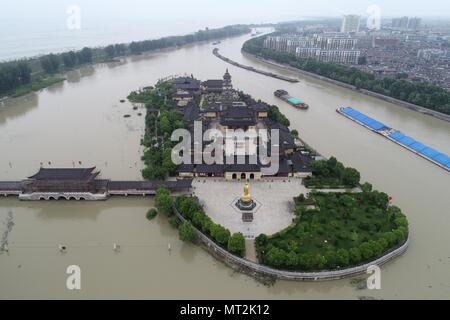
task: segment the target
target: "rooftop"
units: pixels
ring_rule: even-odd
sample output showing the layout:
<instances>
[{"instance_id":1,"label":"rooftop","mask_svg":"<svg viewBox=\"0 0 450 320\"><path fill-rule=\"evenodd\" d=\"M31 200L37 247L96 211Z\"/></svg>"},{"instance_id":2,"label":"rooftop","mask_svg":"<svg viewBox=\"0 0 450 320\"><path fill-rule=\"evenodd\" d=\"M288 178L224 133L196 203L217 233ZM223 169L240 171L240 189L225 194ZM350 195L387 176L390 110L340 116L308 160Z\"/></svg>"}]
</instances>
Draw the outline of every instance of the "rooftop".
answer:
<instances>
[{"instance_id":1,"label":"rooftop","mask_svg":"<svg viewBox=\"0 0 450 320\"><path fill-rule=\"evenodd\" d=\"M93 177L96 177L99 173L94 171L95 167L90 168L59 168L55 169L45 168L41 168L38 173L34 175L29 177L28 179L39 180L87 180Z\"/></svg>"}]
</instances>

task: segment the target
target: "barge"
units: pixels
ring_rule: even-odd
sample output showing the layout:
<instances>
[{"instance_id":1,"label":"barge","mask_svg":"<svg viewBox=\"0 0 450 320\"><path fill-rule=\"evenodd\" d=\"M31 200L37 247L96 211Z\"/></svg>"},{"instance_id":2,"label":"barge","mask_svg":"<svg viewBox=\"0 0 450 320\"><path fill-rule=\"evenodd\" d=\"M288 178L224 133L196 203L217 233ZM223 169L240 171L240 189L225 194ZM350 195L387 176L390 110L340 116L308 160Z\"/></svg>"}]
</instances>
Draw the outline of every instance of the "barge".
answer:
<instances>
[{"instance_id":1,"label":"barge","mask_svg":"<svg viewBox=\"0 0 450 320\"><path fill-rule=\"evenodd\" d=\"M370 130L403 147L429 161L450 172L450 156L432 148L406 135L401 132L386 125L374 119L369 117L350 107L343 107L335 110L340 114Z\"/></svg>"},{"instance_id":2,"label":"barge","mask_svg":"<svg viewBox=\"0 0 450 320\"><path fill-rule=\"evenodd\" d=\"M281 89L274 92L274 95L284 101L296 108L299 109L303 109L305 110L309 108L309 105L300 100L289 95L288 91L282 90Z\"/></svg>"}]
</instances>

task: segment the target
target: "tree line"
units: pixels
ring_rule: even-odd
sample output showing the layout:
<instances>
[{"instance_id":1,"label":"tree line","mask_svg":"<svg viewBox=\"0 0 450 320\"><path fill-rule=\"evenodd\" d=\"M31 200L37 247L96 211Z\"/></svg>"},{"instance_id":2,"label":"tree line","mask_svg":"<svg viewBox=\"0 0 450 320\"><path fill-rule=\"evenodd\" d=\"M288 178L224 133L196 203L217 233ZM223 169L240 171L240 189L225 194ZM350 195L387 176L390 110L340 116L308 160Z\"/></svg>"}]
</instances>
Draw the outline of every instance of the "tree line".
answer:
<instances>
[{"instance_id":1,"label":"tree line","mask_svg":"<svg viewBox=\"0 0 450 320\"><path fill-rule=\"evenodd\" d=\"M18 61L16 62L4 63L0 65L0 95L7 93L14 92L17 87L31 83L31 69L26 61Z\"/></svg>"},{"instance_id":2,"label":"tree line","mask_svg":"<svg viewBox=\"0 0 450 320\"><path fill-rule=\"evenodd\" d=\"M245 239L242 233L237 233L231 234L227 228L213 222L206 214L202 206L198 204L198 199L186 195L180 196L173 200L169 190L165 187L160 187L156 189L155 200L155 206L159 212L171 218L169 223L178 228L179 236L182 241L189 242L195 242L197 238L194 231L194 227L201 231L216 243L226 249L230 252L241 257L245 256ZM172 215L175 208L187 221L180 225L178 219ZM156 214L151 208L147 214L148 219L153 218Z\"/></svg>"},{"instance_id":3,"label":"tree line","mask_svg":"<svg viewBox=\"0 0 450 320\"><path fill-rule=\"evenodd\" d=\"M13 93L19 88L43 77L48 76L86 64L94 62L102 62L107 61L115 57L141 53L153 50L183 45L199 41L218 39L247 33L251 31L250 27L243 25L233 25L221 28L211 29L206 28L189 35L165 37L158 39L133 42L129 44L114 44L99 48L90 48L86 47L81 50L75 51L76 50L56 54L52 53L36 58L25 59L0 63L0 96Z\"/></svg>"},{"instance_id":4,"label":"tree line","mask_svg":"<svg viewBox=\"0 0 450 320\"><path fill-rule=\"evenodd\" d=\"M245 256L245 239L242 233L237 233L231 234L227 228L213 222L210 217L206 215L202 206L199 205L195 198L187 196L181 196L176 199L175 204L176 208L185 219L190 222L185 223L182 230L180 226L180 237L191 240L193 237L189 236L190 232L189 230L194 226L219 245L228 250L228 251L241 257Z\"/></svg>"},{"instance_id":5,"label":"tree line","mask_svg":"<svg viewBox=\"0 0 450 320\"><path fill-rule=\"evenodd\" d=\"M319 61L311 59L301 59L292 54L280 52L265 48L263 44L265 37L259 37L246 42L243 46L243 51L271 60L289 65L293 67L338 81L355 86L358 89L363 89L401 100L407 102L435 111L450 115L450 92L441 87L425 82L414 82L403 79L401 75L395 78L383 77L377 77L371 73L357 69L357 68L339 64Z\"/></svg>"},{"instance_id":6,"label":"tree line","mask_svg":"<svg viewBox=\"0 0 450 320\"><path fill-rule=\"evenodd\" d=\"M182 36L174 36L153 40L137 41L133 42L129 45L129 49L132 54L137 54L157 49L179 46L200 41L205 41L224 38L244 34L250 32L251 30L247 25L233 25L215 29L206 28L205 30L201 30L195 33ZM110 48L112 54L114 49Z\"/></svg>"}]
</instances>

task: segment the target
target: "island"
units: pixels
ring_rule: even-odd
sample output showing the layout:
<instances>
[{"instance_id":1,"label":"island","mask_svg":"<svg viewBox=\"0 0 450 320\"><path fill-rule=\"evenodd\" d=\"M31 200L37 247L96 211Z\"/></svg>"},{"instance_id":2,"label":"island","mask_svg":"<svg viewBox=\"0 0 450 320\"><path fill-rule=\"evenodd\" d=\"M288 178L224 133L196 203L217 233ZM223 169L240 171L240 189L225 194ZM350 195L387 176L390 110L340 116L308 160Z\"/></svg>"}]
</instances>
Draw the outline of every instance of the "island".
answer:
<instances>
[{"instance_id":1,"label":"island","mask_svg":"<svg viewBox=\"0 0 450 320\"><path fill-rule=\"evenodd\" d=\"M334 157L326 159L303 141L301 132L289 129L290 123L277 106L267 104L233 88L231 73L227 70L222 78L202 81L192 76L168 78L148 87L130 93L128 99L133 103L145 105L147 112L145 120L146 129L142 143L145 149L142 159L146 165L141 174L148 180L191 179L192 192L174 193L162 185L156 190L155 205L158 212L168 216L183 241L199 243L214 256L237 270L256 277L295 280L331 280L365 273L370 266L380 266L405 252L409 243L409 231L406 217L387 194L373 189L371 184L362 182L357 169L346 167ZM183 159L179 164L173 159ZM156 214L152 209L151 219Z\"/></svg>"}]
</instances>

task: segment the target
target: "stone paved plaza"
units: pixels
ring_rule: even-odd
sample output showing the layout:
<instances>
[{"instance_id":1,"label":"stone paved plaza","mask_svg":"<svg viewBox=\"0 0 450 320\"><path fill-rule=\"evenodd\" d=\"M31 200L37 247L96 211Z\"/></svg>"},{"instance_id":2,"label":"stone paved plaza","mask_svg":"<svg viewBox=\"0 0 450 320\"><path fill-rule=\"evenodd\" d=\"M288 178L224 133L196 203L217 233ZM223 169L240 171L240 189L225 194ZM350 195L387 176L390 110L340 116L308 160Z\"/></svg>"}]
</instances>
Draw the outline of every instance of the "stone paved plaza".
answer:
<instances>
[{"instance_id":1,"label":"stone paved plaza","mask_svg":"<svg viewBox=\"0 0 450 320\"><path fill-rule=\"evenodd\" d=\"M257 181L250 181L250 195L258 204L254 211L254 221L248 223L242 221L242 216L238 209L234 206L234 202L243 195L243 188L246 181L225 181L224 179L204 178L196 178L193 183L194 192L204 207L205 211L212 219L216 223L220 224L229 229L232 233L241 231L246 238L252 238L257 236L262 233L269 235L273 234L287 227L292 223L294 202L293 198L301 193L307 194L307 189L301 184L302 180L297 178L285 179L272 179Z\"/></svg>"}]
</instances>

